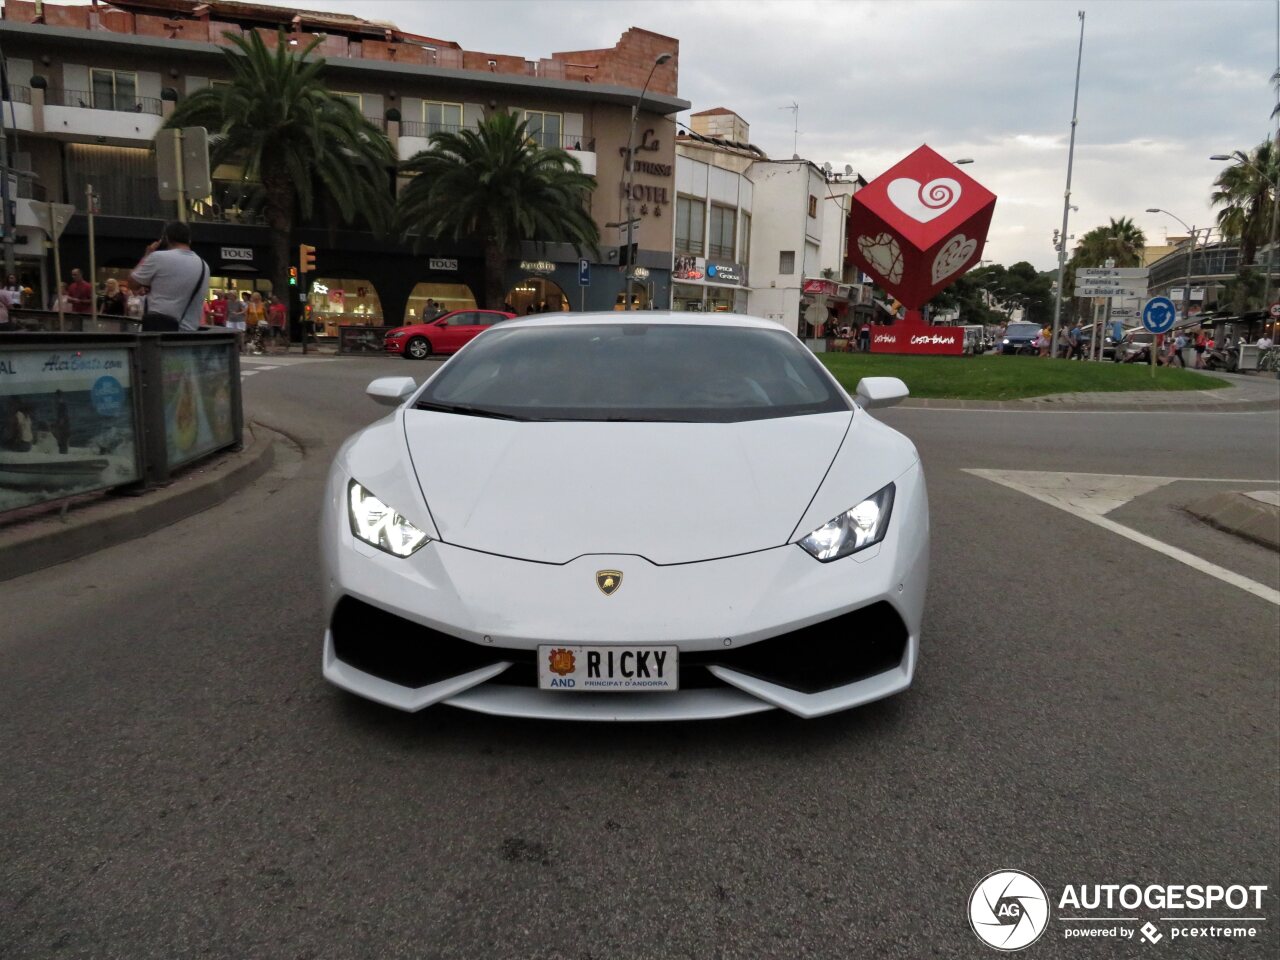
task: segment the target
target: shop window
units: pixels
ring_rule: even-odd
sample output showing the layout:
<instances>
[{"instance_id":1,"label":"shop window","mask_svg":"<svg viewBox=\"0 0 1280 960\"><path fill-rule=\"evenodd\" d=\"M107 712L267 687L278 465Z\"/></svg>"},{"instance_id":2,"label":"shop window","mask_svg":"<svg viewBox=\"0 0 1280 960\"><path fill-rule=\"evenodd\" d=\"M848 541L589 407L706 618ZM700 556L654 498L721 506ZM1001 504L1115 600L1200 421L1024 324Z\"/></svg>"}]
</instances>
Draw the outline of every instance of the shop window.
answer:
<instances>
[{"instance_id":1,"label":"shop window","mask_svg":"<svg viewBox=\"0 0 1280 960\"><path fill-rule=\"evenodd\" d=\"M795 271L795 251L780 251L779 256L779 266L778 271L780 275L794 275Z\"/></svg>"},{"instance_id":2,"label":"shop window","mask_svg":"<svg viewBox=\"0 0 1280 960\"><path fill-rule=\"evenodd\" d=\"M736 220L734 208L713 204L711 208L710 227L708 242L708 257L712 259L734 261Z\"/></svg>"},{"instance_id":3,"label":"shop window","mask_svg":"<svg viewBox=\"0 0 1280 960\"><path fill-rule=\"evenodd\" d=\"M141 107L137 97L137 73L98 69L92 69L91 74L91 84L92 108L99 109L136 112Z\"/></svg>"},{"instance_id":4,"label":"shop window","mask_svg":"<svg viewBox=\"0 0 1280 960\"><path fill-rule=\"evenodd\" d=\"M319 336L337 337L340 326L362 325L381 326L384 322L380 301L374 285L363 279L329 278L316 278L311 283L307 302L311 310L311 316Z\"/></svg>"},{"instance_id":5,"label":"shop window","mask_svg":"<svg viewBox=\"0 0 1280 960\"><path fill-rule=\"evenodd\" d=\"M562 131L563 125L561 114L542 111L533 111L525 110L524 115L527 136L545 149L560 149L563 145Z\"/></svg>"},{"instance_id":6,"label":"shop window","mask_svg":"<svg viewBox=\"0 0 1280 960\"><path fill-rule=\"evenodd\" d=\"M507 294L504 309L518 315L548 312L561 312L570 310L569 301L562 288L555 282L543 277L527 277L519 282Z\"/></svg>"},{"instance_id":7,"label":"shop window","mask_svg":"<svg viewBox=\"0 0 1280 960\"><path fill-rule=\"evenodd\" d=\"M697 255L703 255L704 231L706 208L704 201L677 195L676 210L675 239L676 252Z\"/></svg>"},{"instance_id":8,"label":"shop window","mask_svg":"<svg viewBox=\"0 0 1280 960\"><path fill-rule=\"evenodd\" d=\"M424 131L426 136L439 132L456 132L463 127L463 106L459 103L424 101L423 106L423 115Z\"/></svg>"},{"instance_id":9,"label":"shop window","mask_svg":"<svg viewBox=\"0 0 1280 960\"><path fill-rule=\"evenodd\" d=\"M423 322L428 312L433 312L435 316L458 310L473 309L478 307L471 289L465 284L454 283L422 282L415 286L408 300L403 322L407 324Z\"/></svg>"}]
</instances>

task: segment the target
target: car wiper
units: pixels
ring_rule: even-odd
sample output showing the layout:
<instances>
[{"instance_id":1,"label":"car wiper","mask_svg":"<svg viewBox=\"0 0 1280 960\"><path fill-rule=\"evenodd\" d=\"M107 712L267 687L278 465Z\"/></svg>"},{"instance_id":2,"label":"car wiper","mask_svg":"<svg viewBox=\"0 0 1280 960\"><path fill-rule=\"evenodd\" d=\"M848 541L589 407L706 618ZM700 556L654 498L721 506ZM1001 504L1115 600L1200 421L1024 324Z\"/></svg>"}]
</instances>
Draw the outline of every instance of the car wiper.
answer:
<instances>
[{"instance_id":1,"label":"car wiper","mask_svg":"<svg viewBox=\"0 0 1280 960\"><path fill-rule=\"evenodd\" d=\"M449 404L423 400L421 400L414 404L415 409L426 410L486 418L517 421L525 421L529 418L492 410L460 404Z\"/></svg>"}]
</instances>

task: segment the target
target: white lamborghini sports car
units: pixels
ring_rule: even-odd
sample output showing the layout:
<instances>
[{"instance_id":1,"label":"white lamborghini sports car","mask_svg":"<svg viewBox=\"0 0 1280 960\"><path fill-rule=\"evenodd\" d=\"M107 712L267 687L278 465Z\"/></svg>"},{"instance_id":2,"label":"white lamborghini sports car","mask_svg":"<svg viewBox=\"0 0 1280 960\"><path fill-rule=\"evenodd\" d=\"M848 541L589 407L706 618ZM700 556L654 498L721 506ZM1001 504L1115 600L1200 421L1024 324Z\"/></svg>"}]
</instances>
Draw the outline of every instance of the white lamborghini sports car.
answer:
<instances>
[{"instance_id":1,"label":"white lamborghini sports car","mask_svg":"<svg viewBox=\"0 0 1280 960\"><path fill-rule=\"evenodd\" d=\"M919 458L913 443L866 412L904 398L907 388L894 378L864 378L851 398L798 339L771 322L738 316L648 312L543 316L495 324L450 359L420 388L408 376L376 379L367 392L396 409L343 443L329 474L321 523L327 610L322 671L334 685L409 712L437 703L508 716L592 720L676 720L729 717L777 708L810 718L884 698L910 686L916 661L928 568L928 504Z\"/></svg>"}]
</instances>

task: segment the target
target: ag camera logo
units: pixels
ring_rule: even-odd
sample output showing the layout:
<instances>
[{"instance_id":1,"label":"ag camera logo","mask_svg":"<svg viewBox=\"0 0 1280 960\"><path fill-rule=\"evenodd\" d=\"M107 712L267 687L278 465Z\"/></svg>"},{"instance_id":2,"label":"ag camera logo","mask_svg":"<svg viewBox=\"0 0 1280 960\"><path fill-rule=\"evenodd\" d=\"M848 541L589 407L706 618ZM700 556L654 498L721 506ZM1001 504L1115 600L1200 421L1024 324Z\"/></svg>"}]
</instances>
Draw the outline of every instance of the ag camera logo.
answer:
<instances>
[{"instance_id":1,"label":"ag camera logo","mask_svg":"<svg viewBox=\"0 0 1280 960\"><path fill-rule=\"evenodd\" d=\"M1023 949L1038 940L1047 927L1049 918L1049 901L1043 886L1030 875L1020 871L1007 869L993 872L982 879L974 888L969 899L968 910L971 927L978 938L987 945L1002 951L1015 951Z\"/></svg>"}]
</instances>

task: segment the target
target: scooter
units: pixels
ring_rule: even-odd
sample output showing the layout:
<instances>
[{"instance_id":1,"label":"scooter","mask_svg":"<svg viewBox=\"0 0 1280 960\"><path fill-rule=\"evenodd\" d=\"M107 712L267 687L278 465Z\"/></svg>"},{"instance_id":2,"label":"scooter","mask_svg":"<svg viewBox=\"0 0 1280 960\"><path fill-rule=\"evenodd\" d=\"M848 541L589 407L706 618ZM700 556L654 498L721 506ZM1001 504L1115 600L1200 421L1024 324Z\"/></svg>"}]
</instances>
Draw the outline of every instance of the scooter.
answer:
<instances>
[{"instance_id":1,"label":"scooter","mask_svg":"<svg viewBox=\"0 0 1280 960\"><path fill-rule=\"evenodd\" d=\"M1215 348L1206 350L1204 356L1205 367L1210 370L1223 370L1227 372L1234 372L1238 369L1239 355L1238 347L1233 346L1228 348Z\"/></svg>"}]
</instances>

